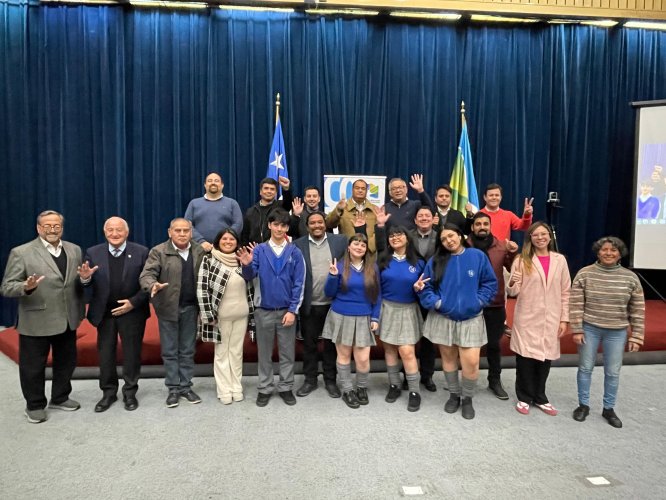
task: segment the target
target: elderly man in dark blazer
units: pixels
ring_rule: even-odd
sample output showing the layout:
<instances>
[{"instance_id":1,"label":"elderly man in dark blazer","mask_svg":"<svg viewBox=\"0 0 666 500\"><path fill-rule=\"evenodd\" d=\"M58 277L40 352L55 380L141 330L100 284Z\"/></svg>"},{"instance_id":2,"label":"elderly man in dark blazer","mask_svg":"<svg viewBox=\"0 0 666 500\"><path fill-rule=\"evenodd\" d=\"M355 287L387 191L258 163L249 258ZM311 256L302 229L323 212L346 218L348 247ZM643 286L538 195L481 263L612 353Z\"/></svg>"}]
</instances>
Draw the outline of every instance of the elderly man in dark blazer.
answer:
<instances>
[{"instance_id":1,"label":"elderly man in dark blazer","mask_svg":"<svg viewBox=\"0 0 666 500\"><path fill-rule=\"evenodd\" d=\"M304 383L297 391L297 396L304 397L317 389L318 365L318 343L331 302L330 298L325 296L324 288L331 262L335 259L342 259L347 248L348 240L346 236L326 233L325 213L317 211L309 212L305 221L309 235L296 239L294 243L301 251L305 260L306 272L303 301L299 311L300 328L303 339L303 370L305 377ZM337 355L335 346L329 339L323 339L322 363L325 387L330 397L341 397L340 391L336 384L336 359Z\"/></svg>"},{"instance_id":2,"label":"elderly man in dark blazer","mask_svg":"<svg viewBox=\"0 0 666 500\"><path fill-rule=\"evenodd\" d=\"M81 404L69 398L72 389L71 378L76 366L76 331L84 316L83 290L78 276L88 277L91 271L87 265L82 265L81 250L78 246L61 239L64 226L64 217L58 212L48 210L39 214L36 227L39 237L11 250L0 290L5 297L18 297L19 372L22 391L26 402L25 413L30 424L47 421L45 387L45 371L48 354L52 349L53 363L53 376L49 408L70 411L78 410Z\"/></svg>"},{"instance_id":3,"label":"elderly man in dark blazer","mask_svg":"<svg viewBox=\"0 0 666 500\"><path fill-rule=\"evenodd\" d=\"M116 401L119 384L116 368L116 355L118 334L122 341L123 373L124 385L122 389L125 410L134 411L138 406L136 395L141 366L141 352L146 320L149 316L148 294L140 289L139 277L148 255L148 249L141 245L128 241L129 227L126 221L119 217L111 217L105 223L103 228L106 242L92 247L86 251L85 260L88 265L98 269L89 280L81 280L89 293L89 305L87 317L91 324L97 328L97 345L100 361L100 374L99 385L104 397L95 405L95 412L104 412Z\"/></svg>"}]
</instances>

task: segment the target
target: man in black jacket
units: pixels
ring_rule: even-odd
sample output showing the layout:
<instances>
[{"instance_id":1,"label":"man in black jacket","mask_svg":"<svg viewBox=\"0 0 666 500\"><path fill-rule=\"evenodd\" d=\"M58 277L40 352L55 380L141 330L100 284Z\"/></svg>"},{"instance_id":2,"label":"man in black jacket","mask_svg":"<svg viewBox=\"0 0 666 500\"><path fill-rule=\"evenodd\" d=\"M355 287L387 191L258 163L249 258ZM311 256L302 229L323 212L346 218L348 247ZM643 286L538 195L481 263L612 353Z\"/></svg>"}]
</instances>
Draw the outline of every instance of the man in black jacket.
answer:
<instances>
[{"instance_id":1,"label":"man in black jacket","mask_svg":"<svg viewBox=\"0 0 666 500\"><path fill-rule=\"evenodd\" d=\"M270 238L270 232L268 228L268 217L275 210L281 208L288 212L292 209L292 195L289 189L290 185L290 179L280 176L279 179L279 184L282 188L283 198L281 202L277 199L278 187L278 181L268 177L263 179L260 183L260 200L246 211L243 223L243 228L241 236L241 245L245 246L252 242L259 244L269 240Z\"/></svg>"}]
</instances>

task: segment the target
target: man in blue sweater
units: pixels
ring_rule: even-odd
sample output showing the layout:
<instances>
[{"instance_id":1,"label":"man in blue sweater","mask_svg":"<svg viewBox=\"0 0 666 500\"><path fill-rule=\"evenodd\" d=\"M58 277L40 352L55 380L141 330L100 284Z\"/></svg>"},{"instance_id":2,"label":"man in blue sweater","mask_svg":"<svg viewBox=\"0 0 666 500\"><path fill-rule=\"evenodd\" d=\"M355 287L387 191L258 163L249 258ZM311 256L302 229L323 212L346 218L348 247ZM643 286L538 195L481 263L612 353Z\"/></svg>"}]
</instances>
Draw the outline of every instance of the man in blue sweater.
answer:
<instances>
[{"instance_id":1,"label":"man in blue sweater","mask_svg":"<svg viewBox=\"0 0 666 500\"><path fill-rule=\"evenodd\" d=\"M280 396L287 405L296 405L296 399L292 391L294 382L295 343L296 329L295 320L303 299L305 276L305 263L301 251L286 239L289 228L290 218L288 213L280 208L271 212L268 217L268 227L270 231L270 238L267 242L257 245L252 244L239 250L238 257L241 264L243 277L247 280L258 278L259 284L255 288L255 318L257 330L258 370L258 395L256 405L262 407L267 405L273 393L274 383L272 356L274 342L277 334L279 361L279 381L277 388Z\"/></svg>"},{"instance_id":2,"label":"man in blue sweater","mask_svg":"<svg viewBox=\"0 0 666 500\"><path fill-rule=\"evenodd\" d=\"M203 247L206 252L210 252L213 247L212 243L219 232L224 229L230 228L240 235L243 227L243 215L237 202L233 199L223 196L224 183L220 174L211 172L205 179L205 193L203 197L192 199L187 207L184 217L192 223L192 238Z\"/></svg>"}]
</instances>

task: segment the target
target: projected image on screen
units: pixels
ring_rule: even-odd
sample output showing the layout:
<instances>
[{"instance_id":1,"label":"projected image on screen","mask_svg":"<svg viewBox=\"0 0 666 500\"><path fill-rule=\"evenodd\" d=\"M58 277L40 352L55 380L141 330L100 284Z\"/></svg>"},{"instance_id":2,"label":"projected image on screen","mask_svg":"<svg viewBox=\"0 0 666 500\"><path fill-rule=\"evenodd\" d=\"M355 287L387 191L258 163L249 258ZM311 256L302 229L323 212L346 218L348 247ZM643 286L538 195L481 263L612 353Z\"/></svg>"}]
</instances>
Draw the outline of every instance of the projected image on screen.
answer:
<instances>
[{"instance_id":1,"label":"projected image on screen","mask_svg":"<svg viewBox=\"0 0 666 500\"><path fill-rule=\"evenodd\" d=\"M666 104L639 108L637 123L637 162L635 166L635 182L636 190L634 194L635 212L632 252L632 266L641 269L666 269L666 258L663 250L666 246L666 126Z\"/></svg>"},{"instance_id":2,"label":"projected image on screen","mask_svg":"<svg viewBox=\"0 0 666 500\"><path fill-rule=\"evenodd\" d=\"M637 224L656 224L654 223L666 224L664 209L664 197L666 194L666 172L663 171L663 166L666 165L666 144L649 144L644 146L641 156L643 161L639 171L639 177L636 208L636 212Z\"/></svg>"}]
</instances>

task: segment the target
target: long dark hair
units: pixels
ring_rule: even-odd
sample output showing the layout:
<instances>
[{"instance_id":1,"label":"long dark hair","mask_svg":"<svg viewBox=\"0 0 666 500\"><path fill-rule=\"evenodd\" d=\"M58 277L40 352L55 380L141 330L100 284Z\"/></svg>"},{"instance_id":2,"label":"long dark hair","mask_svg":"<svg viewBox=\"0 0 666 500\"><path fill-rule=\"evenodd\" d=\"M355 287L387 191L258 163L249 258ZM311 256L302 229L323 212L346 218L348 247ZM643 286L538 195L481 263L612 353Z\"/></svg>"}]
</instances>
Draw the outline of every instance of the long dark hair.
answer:
<instances>
[{"instance_id":1,"label":"long dark hair","mask_svg":"<svg viewBox=\"0 0 666 500\"><path fill-rule=\"evenodd\" d=\"M461 237L461 245L465 247L469 246L468 245L461 229L457 224L447 223L443 225L438 234L439 243L432 258L433 264L433 273L432 282L434 287L437 288L443 279L445 274L448 263L452 254L449 250L446 249L441 241L441 236L444 231L447 230L456 232Z\"/></svg>"},{"instance_id":2,"label":"long dark hair","mask_svg":"<svg viewBox=\"0 0 666 500\"><path fill-rule=\"evenodd\" d=\"M356 240L366 244L366 253L363 258L363 269L365 293L366 297L374 304L377 300L379 293L379 282L377 274L375 270L374 259L367 251L368 240L364 234L357 233L349 238L347 251L345 254L343 262L343 269L341 283L342 290L346 292L349 278L351 273L351 260L349 252L349 245Z\"/></svg>"},{"instance_id":3,"label":"long dark hair","mask_svg":"<svg viewBox=\"0 0 666 500\"><path fill-rule=\"evenodd\" d=\"M417 264L419 258L413 241L410 235L405 227L400 225L392 225L389 229L386 236L387 240L387 245L380 254L377 261L380 272L381 271L388 267L392 260L393 250L388 241L393 234L404 234L407 240L406 250L405 251L406 259L410 264L415 265Z\"/></svg>"}]
</instances>

